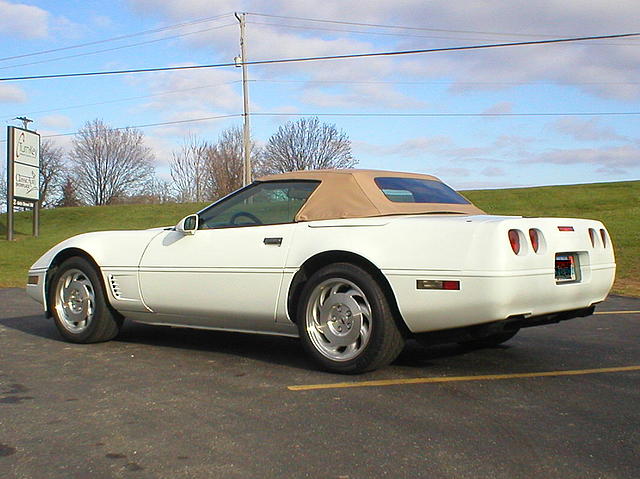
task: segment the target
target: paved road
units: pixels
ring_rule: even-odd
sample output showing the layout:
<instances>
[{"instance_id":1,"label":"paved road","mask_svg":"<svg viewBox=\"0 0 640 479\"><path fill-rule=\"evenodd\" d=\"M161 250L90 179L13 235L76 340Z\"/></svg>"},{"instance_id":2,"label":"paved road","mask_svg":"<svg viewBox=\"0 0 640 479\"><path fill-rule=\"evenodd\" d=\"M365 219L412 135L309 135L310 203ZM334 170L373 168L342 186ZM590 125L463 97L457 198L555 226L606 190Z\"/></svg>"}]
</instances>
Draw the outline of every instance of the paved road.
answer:
<instances>
[{"instance_id":1,"label":"paved road","mask_svg":"<svg viewBox=\"0 0 640 479\"><path fill-rule=\"evenodd\" d=\"M253 477L370 478L640 478L640 313L601 314L560 324L524 330L508 344L491 349L468 351L452 345L427 350L411 342L392 367L352 378L317 371L294 339L162 328L126 323L119 340L95 345L75 345L62 342L52 323L44 319L38 308L20 289L0 290L0 478L181 478L246 478ZM390 379L392 385L291 391L288 387ZM640 300L612 296L598 311L640 311ZM505 374L576 371L573 375L504 378ZM413 378L459 378L450 382L396 384ZM611 373L593 370L631 366L636 368ZM470 381L466 376L488 376L481 380Z\"/></svg>"}]
</instances>

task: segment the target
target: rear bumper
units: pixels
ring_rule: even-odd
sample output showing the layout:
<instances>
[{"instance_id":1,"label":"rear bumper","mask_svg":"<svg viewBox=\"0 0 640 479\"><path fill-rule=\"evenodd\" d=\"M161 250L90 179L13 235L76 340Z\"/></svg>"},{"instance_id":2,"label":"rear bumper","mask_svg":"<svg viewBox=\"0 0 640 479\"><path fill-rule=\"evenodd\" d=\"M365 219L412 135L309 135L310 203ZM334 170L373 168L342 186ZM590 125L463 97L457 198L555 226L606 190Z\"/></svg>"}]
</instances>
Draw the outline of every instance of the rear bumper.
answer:
<instances>
[{"instance_id":1,"label":"rear bumper","mask_svg":"<svg viewBox=\"0 0 640 479\"><path fill-rule=\"evenodd\" d=\"M400 312L409 330L414 333L436 331L501 321L510 318L518 318L522 323L519 327L526 327L529 320L532 324L538 318L574 311L582 311L605 299L612 285L615 274L615 263L590 267L582 276L581 282L556 284L554 270L545 270L481 273L475 272L393 271L383 271L388 280L395 295ZM460 281L460 290L419 290L416 286L417 280L447 280Z\"/></svg>"},{"instance_id":2,"label":"rear bumper","mask_svg":"<svg viewBox=\"0 0 640 479\"><path fill-rule=\"evenodd\" d=\"M461 342L479 340L486 338L493 335L509 332L516 332L521 329L555 323L576 318L592 315L595 309L595 305L586 308L526 318L521 316L515 316L499 321L458 328L421 333L417 333L416 336L423 344L429 344L433 345L454 342Z\"/></svg>"}]
</instances>

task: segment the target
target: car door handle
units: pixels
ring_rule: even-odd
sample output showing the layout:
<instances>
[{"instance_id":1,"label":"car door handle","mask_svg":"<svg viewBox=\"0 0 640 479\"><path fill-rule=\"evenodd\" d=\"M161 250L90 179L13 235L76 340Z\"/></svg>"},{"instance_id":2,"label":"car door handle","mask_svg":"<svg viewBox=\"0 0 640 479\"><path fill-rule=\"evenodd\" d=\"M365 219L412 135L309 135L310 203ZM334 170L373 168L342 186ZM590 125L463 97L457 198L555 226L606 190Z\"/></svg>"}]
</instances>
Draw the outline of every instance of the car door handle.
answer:
<instances>
[{"instance_id":1,"label":"car door handle","mask_svg":"<svg viewBox=\"0 0 640 479\"><path fill-rule=\"evenodd\" d=\"M270 245L281 246L282 242L282 237L272 237L268 238L264 238L263 243L266 245Z\"/></svg>"}]
</instances>

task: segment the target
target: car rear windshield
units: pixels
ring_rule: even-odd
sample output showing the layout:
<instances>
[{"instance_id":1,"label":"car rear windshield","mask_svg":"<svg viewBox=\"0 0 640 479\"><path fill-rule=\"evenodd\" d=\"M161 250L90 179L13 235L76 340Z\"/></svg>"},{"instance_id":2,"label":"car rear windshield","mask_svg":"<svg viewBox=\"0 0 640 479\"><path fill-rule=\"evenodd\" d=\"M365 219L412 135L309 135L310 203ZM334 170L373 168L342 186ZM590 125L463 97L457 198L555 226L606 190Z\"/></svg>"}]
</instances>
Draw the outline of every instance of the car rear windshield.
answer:
<instances>
[{"instance_id":1,"label":"car rear windshield","mask_svg":"<svg viewBox=\"0 0 640 479\"><path fill-rule=\"evenodd\" d=\"M393 177L379 177L374 179L376 184L390 201L404 203L433 203L456 204L470 204L467 200L448 186L438 181L424 179Z\"/></svg>"}]
</instances>

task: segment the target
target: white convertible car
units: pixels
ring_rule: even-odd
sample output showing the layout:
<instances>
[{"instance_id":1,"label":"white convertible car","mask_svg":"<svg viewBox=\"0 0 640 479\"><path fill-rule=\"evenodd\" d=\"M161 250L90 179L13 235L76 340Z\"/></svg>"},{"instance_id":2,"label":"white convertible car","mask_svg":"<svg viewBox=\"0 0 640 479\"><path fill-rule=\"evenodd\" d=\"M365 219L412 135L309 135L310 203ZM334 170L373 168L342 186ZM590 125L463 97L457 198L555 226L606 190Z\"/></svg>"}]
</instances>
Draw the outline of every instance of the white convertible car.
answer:
<instances>
[{"instance_id":1,"label":"white convertible car","mask_svg":"<svg viewBox=\"0 0 640 479\"><path fill-rule=\"evenodd\" d=\"M299 171L265 177L179 222L175 227L135 231L114 231L83 234L63 241L38 259L29 271L27 291L53 318L64 339L85 344L115 338L125 317L142 323L300 337L308 353L323 367L334 372L357 373L385 366L396 358L408 337L427 343L456 342L475 346L498 344L511 338L519 329L590 315L596 304L605 300L614 280L615 264L611 240L602 222L584 219L489 216L435 177L417 174L358 170Z\"/></svg>"}]
</instances>

